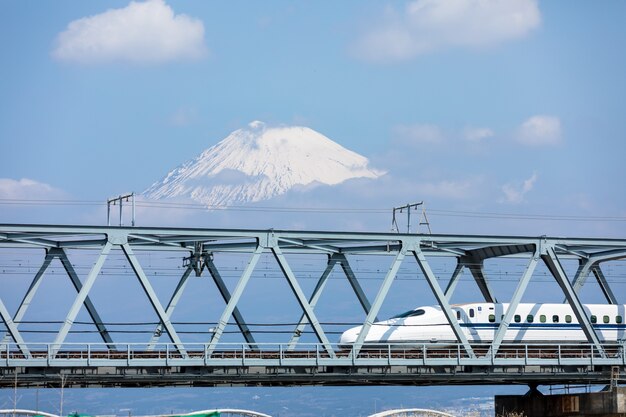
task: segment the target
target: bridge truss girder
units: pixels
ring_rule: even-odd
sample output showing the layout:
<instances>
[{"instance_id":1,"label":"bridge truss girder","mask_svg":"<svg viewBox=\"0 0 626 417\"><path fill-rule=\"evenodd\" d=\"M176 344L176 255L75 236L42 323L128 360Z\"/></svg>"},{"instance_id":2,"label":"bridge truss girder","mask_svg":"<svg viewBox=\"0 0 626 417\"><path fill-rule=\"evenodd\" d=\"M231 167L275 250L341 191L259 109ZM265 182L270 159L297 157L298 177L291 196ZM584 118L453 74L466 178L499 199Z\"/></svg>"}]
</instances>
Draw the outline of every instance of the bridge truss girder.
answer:
<instances>
[{"instance_id":1,"label":"bridge truss girder","mask_svg":"<svg viewBox=\"0 0 626 417\"><path fill-rule=\"evenodd\" d=\"M187 355L186 349L170 319L192 271L199 275L206 267L216 284L226 304L208 345L208 355L216 349L229 320L232 316L248 345L253 350L256 343L238 307L242 295L252 277L261 255L266 252L272 255L303 311L289 344L289 350L297 346L300 334L306 325L310 325L319 342L330 358L334 358L334 350L314 311L330 273L335 265L341 266L366 316L352 353L357 357L372 326L407 255L413 257L460 343L470 358L475 356L471 345L463 333L450 304L451 296L464 268L469 269L486 300L497 301L483 270L484 260L500 257L529 257L529 263L519 280L510 303L513 307L520 303L539 260L543 261L563 291L590 342L601 352L601 344L583 309L577 294L590 271L596 275L609 302L616 303L616 298L600 268L600 262L626 258L626 240L534 237L396 234L384 233L311 232L301 231L100 227L73 226L0 225L0 248L45 248L47 253L16 313L11 317L0 295L0 314L8 332L3 342L6 347L10 336L25 357L29 356L28 348L17 326L30 304L45 271L55 257L60 260L78 293L52 344L53 353L62 346L81 308L86 308L105 343L112 346L113 342L89 295L102 267L113 248L120 248L140 283L160 322L149 343L152 348L164 330L182 357ZM189 265L177 285L166 308L162 306L135 253L139 251L178 251L182 255L200 246L207 254L200 268ZM348 261L348 256L382 255L395 256L372 303L368 299ZM284 254L325 254L329 256L327 265L308 299ZM231 294L212 260L213 255L235 252L251 255L248 263ZM83 283L73 268L66 250L96 249L101 252ZM441 287L427 260L431 257L452 257L457 259L457 266L445 291ZM508 328L514 309L510 308L502 320L490 349L492 355L496 354ZM569 281L559 259L577 259L581 265L573 281Z\"/></svg>"}]
</instances>

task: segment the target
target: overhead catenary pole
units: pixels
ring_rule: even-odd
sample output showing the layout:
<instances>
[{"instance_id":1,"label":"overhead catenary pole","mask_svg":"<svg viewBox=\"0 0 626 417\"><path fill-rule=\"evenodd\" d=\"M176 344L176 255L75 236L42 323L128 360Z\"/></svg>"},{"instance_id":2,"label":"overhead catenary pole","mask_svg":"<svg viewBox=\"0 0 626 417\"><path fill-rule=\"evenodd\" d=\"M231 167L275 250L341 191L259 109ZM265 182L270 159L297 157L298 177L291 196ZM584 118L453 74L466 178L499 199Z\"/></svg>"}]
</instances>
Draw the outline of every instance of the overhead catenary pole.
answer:
<instances>
[{"instance_id":1,"label":"overhead catenary pole","mask_svg":"<svg viewBox=\"0 0 626 417\"><path fill-rule=\"evenodd\" d=\"M402 213L406 211L407 215L407 226L406 233L409 234L411 233L411 211L421 208L421 215L418 224L418 228L422 225L428 226L427 227L429 235L432 233L425 209L424 202L420 200L420 202L409 204L403 205L405 206L394 207L392 211L392 231L400 232L397 220L396 212ZM420 232L417 229L416 232Z\"/></svg>"},{"instance_id":2,"label":"overhead catenary pole","mask_svg":"<svg viewBox=\"0 0 626 417\"><path fill-rule=\"evenodd\" d=\"M119 222L118 226L123 226L123 201L131 202L132 211L131 214L131 227L135 227L136 224L135 219L135 193L131 192L114 197L107 200L107 226L110 226L110 209L112 205L119 205Z\"/></svg>"}]
</instances>

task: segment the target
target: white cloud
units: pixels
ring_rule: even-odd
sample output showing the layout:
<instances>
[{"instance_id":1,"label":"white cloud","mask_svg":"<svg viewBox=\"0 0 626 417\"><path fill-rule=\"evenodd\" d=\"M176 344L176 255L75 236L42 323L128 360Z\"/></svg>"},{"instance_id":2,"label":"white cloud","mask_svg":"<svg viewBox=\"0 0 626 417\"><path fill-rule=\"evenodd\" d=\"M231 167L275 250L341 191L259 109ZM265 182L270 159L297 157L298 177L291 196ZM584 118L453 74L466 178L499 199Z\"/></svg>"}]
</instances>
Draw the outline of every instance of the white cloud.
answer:
<instances>
[{"instance_id":1,"label":"white cloud","mask_svg":"<svg viewBox=\"0 0 626 417\"><path fill-rule=\"evenodd\" d=\"M534 185L538 178L537 173L533 173L531 177L525 180L521 185L507 184L501 187L504 194L504 199L500 201L513 204L518 204L524 201L524 198L527 193L533 189Z\"/></svg>"},{"instance_id":2,"label":"white cloud","mask_svg":"<svg viewBox=\"0 0 626 417\"><path fill-rule=\"evenodd\" d=\"M360 39L356 46L356 54L363 59L374 61L397 61L409 59L418 55L450 47L459 47L474 48L495 45L507 41L523 37L540 24L541 16L536 0L415 0L408 3L402 13L389 8L383 22Z\"/></svg>"},{"instance_id":3,"label":"white cloud","mask_svg":"<svg viewBox=\"0 0 626 417\"><path fill-rule=\"evenodd\" d=\"M467 199L475 195L476 188L482 180L478 178L460 181L454 180L444 180L437 182L428 183L428 182L421 183L416 185L416 190L419 194L424 196L458 200Z\"/></svg>"},{"instance_id":4,"label":"white cloud","mask_svg":"<svg viewBox=\"0 0 626 417\"><path fill-rule=\"evenodd\" d=\"M393 128L394 132L399 140L403 143L416 145L421 144L436 144L441 143L445 140L445 136L441 129L437 126L429 124L413 124L411 125L398 125Z\"/></svg>"},{"instance_id":5,"label":"white cloud","mask_svg":"<svg viewBox=\"0 0 626 417\"><path fill-rule=\"evenodd\" d=\"M520 143L531 146L537 146L556 145L561 143L562 138L561 123L559 118L553 116L541 115L537 115L530 118L523 123L519 129L517 139Z\"/></svg>"},{"instance_id":6,"label":"white cloud","mask_svg":"<svg viewBox=\"0 0 626 417\"><path fill-rule=\"evenodd\" d=\"M466 127L464 130L463 135L466 140L473 142L479 142L487 138L495 136L493 130L489 128L482 128Z\"/></svg>"},{"instance_id":7,"label":"white cloud","mask_svg":"<svg viewBox=\"0 0 626 417\"><path fill-rule=\"evenodd\" d=\"M15 180L10 178L0 178L0 199L9 200L31 200L57 198L61 197L65 194L60 190L55 188L45 183L42 183L34 180L23 178L19 180Z\"/></svg>"},{"instance_id":8,"label":"white cloud","mask_svg":"<svg viewBox=\"0 0 626 417\"><path fill-rule=\"evenodd\" d=\"M149 0L145 2L132 2L124 8L112 9L100 14L83 18L70 22L66 30L58 35L52 54L58 60L87 64L111 62L158 63L181 59L196 59L207 55L207 50L204 41L204 26L201 21L183 14L175 15L173 10L162 0Z\"/></svg>"}]
</instances>

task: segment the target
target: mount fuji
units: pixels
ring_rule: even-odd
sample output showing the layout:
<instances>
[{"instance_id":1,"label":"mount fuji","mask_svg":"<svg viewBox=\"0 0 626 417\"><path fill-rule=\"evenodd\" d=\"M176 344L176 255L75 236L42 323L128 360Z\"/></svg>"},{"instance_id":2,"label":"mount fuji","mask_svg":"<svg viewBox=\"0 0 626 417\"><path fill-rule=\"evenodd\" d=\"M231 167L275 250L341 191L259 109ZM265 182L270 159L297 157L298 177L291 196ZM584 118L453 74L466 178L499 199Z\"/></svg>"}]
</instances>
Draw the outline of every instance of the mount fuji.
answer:
<instances>
[{"instance_id":1,"label":"mount fuji","mask_svg":"<svg viewBox=\"0 0 626 417\"><path fill-rule=\"evenodd\" d=\"M172 198L189 199L205 205L209 208L230 205L252 203L267 200L295 189L322 185L333 186L351 179L360 178L376 179L385 173L368 167L368 159L343 147L321 134L307 127L269 127L264 122L254 121L246 127L233 132L219 143L207 149L195 158L186 162L169 172L163 179L152 184L143 194L147 199L159 199Z\"/></svg>"}]
</instances>

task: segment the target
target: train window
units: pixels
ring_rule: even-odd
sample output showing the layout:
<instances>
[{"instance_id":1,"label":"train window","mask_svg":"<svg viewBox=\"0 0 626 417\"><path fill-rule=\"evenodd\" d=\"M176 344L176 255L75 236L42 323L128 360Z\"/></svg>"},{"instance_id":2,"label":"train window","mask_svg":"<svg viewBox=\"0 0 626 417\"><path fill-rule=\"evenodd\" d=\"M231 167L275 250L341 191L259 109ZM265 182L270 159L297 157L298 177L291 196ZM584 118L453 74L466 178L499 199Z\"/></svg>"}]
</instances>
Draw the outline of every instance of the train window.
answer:
<instances>
[{"instance_id":1,"label":"train window","mask_svg":"<svg viewBox=\"0 0 626 417\"><path fill-rule=\"evenodd\" d=\"M514 320L516 323L520 323L521 321L521 317L520 315L516 315L514 316Z\"/></svg>"},{"instance_id":2,"label":"train window","mask_svg":"<svg viewBox=\"0 0 626 417\"><path fill-rule=\"evenodd\" d=\"M595 315L591 315L590 318L590 322L593 324L597 323L597 316Z\"/></svg>"},{"instance_id":3,"label":"train window","mask_svg":"<svg viewBox=\"0 0 626 417\"><path fill-rule=\"evenodd\" d=\"M415 310L411 310L401 314L391 317L393 319L404 318L418 316L425 314L425 311L422 309L419 309Z\"/></svg>"},{"instance_id":4,"label":"train window","mask_svg":"<svg viewBox=\"0 0 626 417\"><path fill-rule=\"evenodd\" d=\"M457 320L460 320L461 318L461 312L458 310L456 310L456 314Z\"/></svg>"},{"instance_id":5,"label":"train window","mask_svg":"<svg viewBox=\"0 0 626 417\"><path fill-rule=\"evenodd\" d=\"M527 322L529 323L533 323L534 321L534 317L531 313L531 315L528 315L527 318Z\"/></svg>"},{"instance_id":6,"label":"train window","mask_svg":"<svg viewBox=\"0 0 626 417\"><path fill-rule=\"evenodd\" d=\"M494 314L490 314L488 320L489 318L489 322L491 323L494 323L495 321L495 316Z\"/></svg>"},{"instance_id":7,"label":"train window","mask_svg":"<svg viewBox=\"0 0 626 417\"><path fill-rule=\"evenodd\" d=\"M605 323L605 324L610 322L609 316L608 315L604 315L606 316L603 316L603 323Z\"/></svg>"},{"instance_id":8,"label":"train window","mask_svg":"<svg viewBox=\"0 0 626 417\"><path fill-rule=\"evenodd\" d=\"M572 322L572 318L571 315L566 315L565 317L565 321L566 323L570 323Z\"/></svg>"},{"instance_id":9,"label":"train window","mask_svg":"<svg viewBox=\"0 0 626 417\"><path fill-rule=\"evenodd\" d=\"M546 321L546 316L544 315L540 315L540 321L541 323L545 323Z\"/></svg>"},{"instance_id":10,"label":"train window","mask_svg":"<svg viewBox=\"0 0 626 417\"><path fill-rule=\"evenodd\" d=\"M478 311L482 311L482 307L480 306L477 307Z\"/></svg>"},{"instance_id":11,"label":"train window","mask_svg":"<svg viewBox=\"0 0 626 417\"><path fill-rule=\"evenodd\" d=\"M617 324L621 324L623 321L623 319L621 315L617 315L619 316L616 316L615 321Z\"/></svg>"},{"instance_id":12,"label":"train window","mask_svg":"<svg viewBox=\"0 0 626 417\"><path fill-rule=\"evenodd\" d=\"M469 316L473 318L475 315L474 309L469 309Z\"/></svg>"},{"instance_id":13,"label":"train window","mask_svg":"<svg viewBox=\"0 0 626 417\"><path fill-rule=\"evenodd\" d=\"M559 321L559 316L557 315L553 315L552 318L553 323L558 323Z\"/></svg>"}]
</instances>

